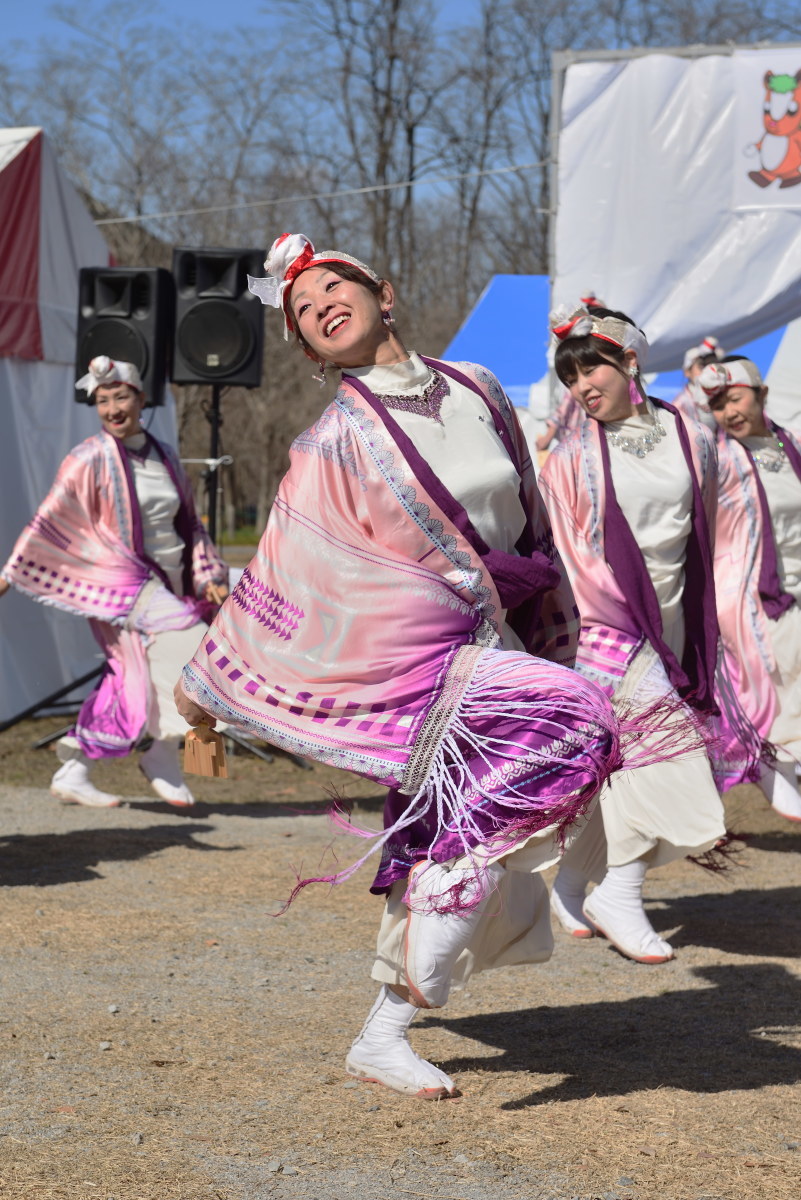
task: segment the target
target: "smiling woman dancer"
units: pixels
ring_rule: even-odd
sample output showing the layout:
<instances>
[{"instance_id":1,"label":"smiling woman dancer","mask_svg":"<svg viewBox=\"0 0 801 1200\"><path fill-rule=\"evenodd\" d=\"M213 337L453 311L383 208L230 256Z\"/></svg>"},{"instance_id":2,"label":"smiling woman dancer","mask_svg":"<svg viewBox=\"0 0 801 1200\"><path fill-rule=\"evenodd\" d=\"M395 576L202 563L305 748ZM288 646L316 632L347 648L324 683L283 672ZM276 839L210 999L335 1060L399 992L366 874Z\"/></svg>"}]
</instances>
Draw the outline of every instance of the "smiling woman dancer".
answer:
<instances>
[{"instance_id":1,"label":"smiling woman dancer","mask_svg":"<svg viewBox=\"0 0 801 1200\"><path fill-rule=\"evenodd\" d=\"M64 459L51 490L20 537L0 577L0 596L12 585L38 601L88 618L107 661L100 683L82 705L73 733L61 739L56 748L62 764L53 777L51 791L65 802L100 807L119 806L120 796L98 790L89 777L93 760L127 755L145 733L154 741L140 759L140 767L158 796L174 806L192 806L193 798L181 775L177 743L185 731L171 696L175 677L207 627L200 615L212 609L195 598L219 602L227 593L227 572L195 514L191 486L174 452L142 429L141 418L145 398L136 366L100 355L77 385L93 399L102 431L79 444Z\"/></svg>"},{"instance_id":2,"label":"smiling woman dancer","mask_svg":"<svg viewBox=\"0 0 801 1200\"><path fill-rule=\"evenodd\" d=\"M563 925L577 937L602 932L624 954L640 962L660 963L673 957L673 948L656 934L643 908L642 889L647 868L710 850L725 833L723 809L702 740L694 731L700 720L716 711L713 690L718 641L710 533L716 499L715 445L708 431L663 403L645 398L639 379L648 346L644 335L624 314L604 309L579 310L556 317L553 332L558 341L554 368L587 416L572 439L559 444L545 464L540 482L553 524L554 537L573 584L582 620L576 669L605 688L618 708L639 711L656 727L675 729L679 741L671 759L616 774L602 793L600 803L608 847L608 868L602 884L584 899L589 876L566 854L554 885L552 904Z\"/></svg>"},{"instance_id":3,"label":"smiling woman dancer","mask_svg":"<svg viewBox=\"0 0 801 1200\"><path fill-rule=\"evenodd\" d=\"M372 892L387 896L373 976L383 986L346 1063L349 1074L425 1099L455 1094L454 1081L411 1051L406 1032L419 1009L444 1005L452 981L489 966L546 960L552 950L547 895L538 872L558 858L562 841L574 834L617 758L617 729L607 697L571 670L577 626L572 594L553 543L521 432L496 379L480 366L436 362L406 350L394 326L392 286L359 261L338 252L318 253L303 235L285 235L272 246L265 279L251 280L251 289L284 313L285 326L322 370L331 361L344 372L337 396L314 425L297 439L258 552L184 674L175 699L190 725L218 717L293 751L363 774L389 787L381 836L358 830L383 852ZM350 876L360 863L325 878L335 883Z\"/></svg>"},{"instance_id":4,"label":"smiling woman dancer","mask_svg":"<svg viewBox=\"0 0 801 1200\"><path fill-rule=\"evenodd\" d=\"M778 748L775 769L764 765L760 784L774 808L789 820L801 821L801 802L795 778L795 762L801 758L801 476L801 441L771 420L764 411L768 393L756 364L744 357L733 356L707 366L698 378L721 430L718 443L720 495L715 563L719 621L732 678L745 710L760 734Z\"/></svg>"},{"instance_id":5,"label":"smiling woman dancer","mask_svg":"<svg viewBox=\"0 0 801 1200\"><path fill-rule=\"evenodd\" d=\"M683 363L683 372L687 381L684 387L671 401L674 407L687 416L715 431L718 426L708 406L708 399L699 383L699 376L707 365L723 360L725 354L716 337L709 335L702 339L699 345L692 347L686 351Z\"/></svg>"}]
</instances>

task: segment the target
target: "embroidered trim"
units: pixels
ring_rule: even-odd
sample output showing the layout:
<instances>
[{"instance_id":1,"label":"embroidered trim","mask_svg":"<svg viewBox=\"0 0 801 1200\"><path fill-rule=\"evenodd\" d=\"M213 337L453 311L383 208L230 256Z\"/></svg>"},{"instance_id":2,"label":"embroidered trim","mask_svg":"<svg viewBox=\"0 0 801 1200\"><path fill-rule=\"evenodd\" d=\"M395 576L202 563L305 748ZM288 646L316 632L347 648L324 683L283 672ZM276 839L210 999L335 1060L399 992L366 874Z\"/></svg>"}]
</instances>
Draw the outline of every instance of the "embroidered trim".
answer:
<instances>
[{"instance_id":1,"label":"embroidered trim","mask_svg":"<svg viewBox=\"0 0 801 1200\"><path fill-rule=\"evenodd\" d=\"M374 393L377 399L387 408L414 414L432 419L441 425L443 424L440 413L443 400L449 393L449 385L444 376L434 368L429 368L432 378L420 394L392 394Z\"/></svg>"},{"instance_id":2,"label":"embroidered trim","mask_svg":"<svg viewBox=\"0 0 801 1200\"><path fill-rule=\"evenodd\" d=\"M483 646L462 646L456 653L448 670L438 698L428 713L412 748L399 790L404 795L415 795L425 783L433 760L443 736L470 683L484 650Z\"/></svg>"},{"instance_id":3,"label":"embroidered trim","mask_svg":"<svg viewBox=\"0 0 801 1200\"><path fill-rule=\"evenodd\" d=\"M475 375L477 381L489 392L490 398L498 409L511 433L512 418L511 413L511 405L496 376L486 368L478 364L464 362L455 364L459 369L468 368L463 373Z\"/></svg>"},{"instance_id":4,"label":"embroidered trim","mask_svg":"<svg viewBox=\"0 0 801 1200\"><path fill-rule=\"evenodd\" d=\"M595 450L594 437L597 433L596 424L587 419L580 425L579 432L581 455L581 467L591 504L590 541L595 554L599 557L603 557L603 535L600 510L601 488L599 481L599 471Z\"/></svg>"},{"instance_id":5,"label":"embroidered trim","mask_svg":"<svg viewBox=\"0 0 801 1200\"><path fill-rule=\"evenodd\" d=\"M184 689L189 697L195 698L200 706L217 717L255 734L282 750L299 756L312 758L343 770L365 775L388 787L394 786L399 774L399 763L341 747L324 747L317 741L294 734L289 735L276 725L266 720L254 709L249 709L242 704L228 705L196 672L203 669L194 661L185 666L182 676Z\"/></svg>"},{"instance_id":6,"label":"embroidered trim","mask_svg":"<svg viewBox=\"0 0 801 1200\"><path fill-rule=\"evenodd\" d=\"M747 519L747 536L749 552L749 560L745 565L744 578L750 578L752 573L757 571L758 556L761 552L762 538L761 516L756 495L756 482L744 447L732 440L727 445L729 456L738 477L743 506ZM758 589L745 588L745 596L750 624L765 669L771 673L775 666L775 659L766 628L766 618L757 600Z\"/></svg>"},{"instance_id":7,"label":"embroidered trim","mask_svg":"<svg viewBox=\"0 0 801 1200\"><path fill-rule=\"evenodd\" d=\"M358 480L363 491L367 490L364 473L358 469L350 430L341 426L337 409L333 402L311 426L297 437L291 444L290 451L318 456L335 464ZM343 444L347 439L348 445Z\"/></svg>"}]
</instances>

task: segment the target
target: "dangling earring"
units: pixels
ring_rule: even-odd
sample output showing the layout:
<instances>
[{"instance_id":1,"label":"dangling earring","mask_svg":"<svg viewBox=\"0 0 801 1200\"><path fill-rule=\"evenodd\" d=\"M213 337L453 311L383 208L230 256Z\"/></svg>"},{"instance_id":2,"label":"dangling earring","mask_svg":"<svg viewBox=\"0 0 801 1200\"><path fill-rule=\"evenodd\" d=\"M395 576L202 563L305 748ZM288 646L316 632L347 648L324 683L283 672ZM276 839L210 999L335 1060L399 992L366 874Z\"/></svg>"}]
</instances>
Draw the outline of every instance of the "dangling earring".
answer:
<instances>
[{"instance_id":1,"label":"dangling earring","mask_svg":"<svg viewBox=\"0 0 801 1200\"><path fill-rule=\"evenodd\" d=\"M393 318L391 309L386 311L382 312L382 321L388 329L393 330L395 326L395 323Z\"/></svg>"},{"instance_id":2,"label":"dangling earring","mask_svg":"<svg viewBox=\"0 0 801 1200\"><path fill-rule=\"evenodd\" d=\"M326 380L325 374L326 364L324 360L320 360L319 362L320 374L312 374L312 378L319 383L321 387L325 386Z\"/></svg>"},{"instance_id":3,"label":"dangling earring","mask_svg":"<svg viewBox=\"0 0 801 1200\"><path fill-rule=\"evenodd\" d=\"M629 384L629 394L631 403L634 407L641 405L643 401L643 397L638 386L639 367L633 363L628 366Z\"/></svg>"}]
</instances>

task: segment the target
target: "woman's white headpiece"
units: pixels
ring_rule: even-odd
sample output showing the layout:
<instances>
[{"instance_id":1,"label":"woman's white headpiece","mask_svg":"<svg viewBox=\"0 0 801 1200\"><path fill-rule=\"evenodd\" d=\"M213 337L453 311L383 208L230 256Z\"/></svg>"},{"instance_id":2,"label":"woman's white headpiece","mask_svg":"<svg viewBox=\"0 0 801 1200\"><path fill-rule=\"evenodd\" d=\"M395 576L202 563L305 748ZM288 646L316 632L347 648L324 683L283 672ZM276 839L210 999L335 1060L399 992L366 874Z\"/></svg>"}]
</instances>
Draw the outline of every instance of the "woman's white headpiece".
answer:
<instances>
[{"instance_id":1,"label":"woman's white headpiece","mask_svg":"<svg viewBox=\"0 0 801 1200\"><path fill-rule=\"evenodd\" d=\"M729 362L711 363L704 367L696 381L707 397L711 399L730 387L741 386L761 389L763 382L759 369L752 360L745 358Z\"/></svg>"},{"instance_id":2,"label":"woman's white headpiece","mask_svg":"<svg viewBox=\"0 0 801 1200\"><path fill-rule=\"evenodd\" d=\"M137 367L133 363L115 360L105 355L95 357L90 361L88 373L79 379L75 385L76 389L85 390L90 397L94 394L98 387L119 383L128 384L140 392L144 390L140 374Z\"/></svg>"},{"instance_id":3,"label":"woman's white headpiece","mask_svg":"<svg viewBox=\"0 0 801 1200\"><path fill-rule=\"evenodd\" d=\"M596 315L584 307L573 307L561 306L550 313L550 328L556 344L574 337L594 336L623 350L631 350L635 352L640 370L644 368L648 353L648 342L643 332L637 327L629 322L616 317Z\"/></svg>"},{"instance_id":4,"label":"woman's white headpiece","mask_svg":"<svg viewBox=\"0 0 801 1200\"><path fill-rule=\"evenodd\" d=\"M299 274L310 267L330 263L343 263L355 268L376 284L381 281L373 270L358 259L344 253L333 251L316 252L312 243L305 235L284 233L278 238L271 247L264 265L267 277L248 277L249 290L261 300L263 304L282 309L285 317L284 341L294 327L287 307L292 285Z\"/></svg>"},{"instance_id":5,"label":"woman's white headpiece","mask_svg":"<svg viewBox=\"0 0 801 1200\"><path fill-rule=\"evenodd\" d=\"M697 346L692 347L686 351L683 362L683 372L688 372L693 363L699 359L709 355L713 355L719 360L725 357L725 352L716 337L709 335L703 339L701 343Z\"/></svg>"}]
</instances>

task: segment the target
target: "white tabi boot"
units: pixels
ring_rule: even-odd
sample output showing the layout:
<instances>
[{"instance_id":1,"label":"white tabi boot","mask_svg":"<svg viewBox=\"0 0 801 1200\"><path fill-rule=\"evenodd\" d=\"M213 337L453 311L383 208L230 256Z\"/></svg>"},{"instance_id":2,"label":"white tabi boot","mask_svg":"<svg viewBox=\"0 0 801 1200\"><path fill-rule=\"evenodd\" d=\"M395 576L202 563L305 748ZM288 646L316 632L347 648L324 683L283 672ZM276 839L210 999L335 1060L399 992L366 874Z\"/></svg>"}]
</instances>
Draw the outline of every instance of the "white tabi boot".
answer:
<instances>
[{"instance_id":1,"label":"white tabi boot","mask_svg":"<svg viewBox=\"0 0 801 1200\"><path fill-rule=\"evenodd\" d=\"M453 969L462 950L467 947L504 870L500 863L485 868L483 883L487 893L472 908L456 912L438 912L433 909L447 893L461 888L462 898L468 900L477 896L482 885L476 876L476 869L470 864L450 869L440 864L424 862L415 866L409 876L406 928L404 942L404 967L410 994L419 1007L428 1008L442 1007L447 1001Z\"/></svg>"},{"instance_id":2,"label":"white tabi boot","mask_svg":"<svg viewBox=\"0 0 801 1200\"><path fill-rule=\"evenodd\" d=\"M609 867L603 881L586 899L583 906L584 915L599 933L604 936L625 956L641 963L656 964L668 961L675 956L672 947L658 936L650 923L643 907L642 892L647 866L645 860L639 859L621 866Z\"/></svg>"},{"instance_id":3,"label":"white tabi boot","mask_svg":"<svg viewBox=\"0 0 801 1200\"><path fill-rule=\"evenodd\" d=\"M420 1009L440 1007L447 1001L453 968L462 950L468 946L503 869L498 863L485 869L483 882L488 892L474 907L463 912L440 913L433 910L437 903L450 903L448 893L454 888L461 893L461 900L476 898L482 885L472 865L449 869L439 864L424 862L415 866L410 873L407 897L407 916L404 940L404 968L408 989L415 1003L403 999L387 987L383 987L363 1029L353 1044L346 1061L348 1073L366 1081L377 1082L403 1094L425 1099L438 1099L459 1094L452 1079L415 1054L407 1039L407 1030Z\"/></svg>"},{"instance_id":4,"label":"white tabi boot","mask_svg":"<svg viewBox=\"0 0 801 1200\"><path fill-rule=\"evenodd\" d=\"M346 1059L346 1069L349 1075L364 1081L379 1083L399 1093L421 1099L436 1100L459 1094L452 1079L432 1064L422 1059L414 1052L407 1038L407 1031L420 1009L383 985L362 1030L353 1043Z\"/></svg>"},{"instance_id":5,"label":"white tabi boot","mask_svg":"<svg viewBox=\"0 0 801 1200\"><path fill-rule=\"evenodd\" d=\"M65 803L70 803L93 807L117 807L123 802L120 796L101 791L91 782L90 775L91 760L78 748L77 741L74 746L68 744L67 739L62 739L57 748L57 754L62 760L62 764L51 779L51 794Z\"/></svg>"},{"instance_id":6,"label":"white tabi boot","mask_svg":"<svg viewBox=\"0 0 801 1200\"><path fill-rule=\"evenodd\" d=\"M588 881L587 875L562 861L553 883L550 898L551 909L565 931L575 938L587 939L594 937L594 929L584 915L583 908Z\"/></svg>"},{"instance_id":7,"label":"white tabi boot","mask_svg":"<svg viewBox=\"0 0 801 1200\"><path fill-rule=\"evenodd\" d=\"M762 764L760 775L760 787L774 810L786 819L797 822L801 821L801 798L796 781L796 768L794 763L777 761L773 769Z\"/></svg>"},{"instance_id":8,"label":"white tabi boot","mask_svg":"<svg viewBox=\"0 0 801 1200\"><path fill-rule=\"evenodd\" d=\"M154 792L162 799L175 807L191 807L195 802L193 795L184 781L180 764L178 743L177 739L154 739L147 751L141 756L139 767L148 780Z\"/></svg>"}]
</instances>

